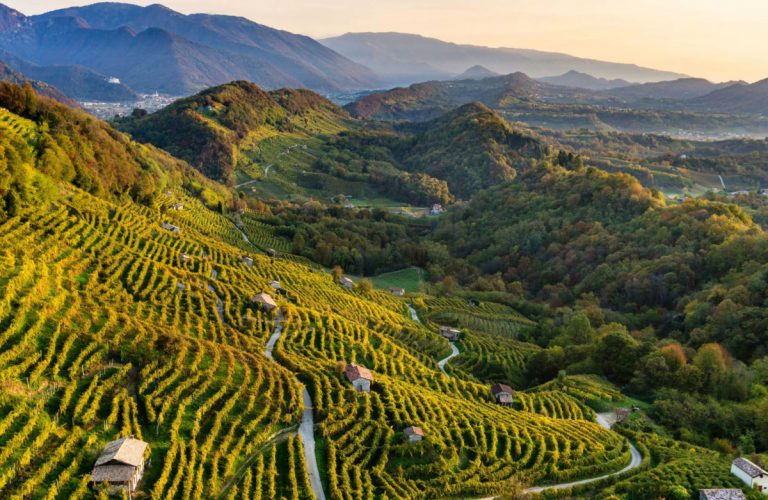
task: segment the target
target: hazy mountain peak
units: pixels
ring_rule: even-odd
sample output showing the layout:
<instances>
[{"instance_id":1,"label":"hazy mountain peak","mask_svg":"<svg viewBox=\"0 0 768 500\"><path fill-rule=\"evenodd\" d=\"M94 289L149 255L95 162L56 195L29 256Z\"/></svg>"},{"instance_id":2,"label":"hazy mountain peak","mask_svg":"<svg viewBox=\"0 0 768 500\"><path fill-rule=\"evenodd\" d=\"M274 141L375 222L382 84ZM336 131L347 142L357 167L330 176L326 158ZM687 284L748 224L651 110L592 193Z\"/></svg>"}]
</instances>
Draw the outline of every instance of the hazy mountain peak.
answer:
<instances>
[{"instance_id":1,"label":"hazy mountain peak","mask_svg":"<svg viewBox=\"0 0 768 500\"><path fill-rule=\"evenodd\" d=\"M500 74L489 69L484 66L480 65L474 65L455 78L458 80L463 80L467 79L476 80L493 77L499 76Z\"/></svg>"}]
</instances>

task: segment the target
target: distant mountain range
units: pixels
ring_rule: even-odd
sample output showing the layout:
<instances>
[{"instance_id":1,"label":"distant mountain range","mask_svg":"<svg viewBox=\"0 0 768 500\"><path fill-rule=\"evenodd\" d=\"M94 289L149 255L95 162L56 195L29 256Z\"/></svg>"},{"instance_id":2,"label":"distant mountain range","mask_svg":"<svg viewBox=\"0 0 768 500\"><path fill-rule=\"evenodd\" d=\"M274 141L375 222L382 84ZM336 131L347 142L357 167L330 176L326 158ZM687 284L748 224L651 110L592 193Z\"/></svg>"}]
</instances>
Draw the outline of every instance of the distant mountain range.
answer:
<instances>
[{"instance_id":1,"label":"distant mountain range","mask_svg":"<svg viewBox=\"0 0 768 500\"><path fill-rule=\"evenodd\" d=\"M690 99L703 96L715 91L725 88L739 82L713 83L705 79L697 78L685 78L672 81L658 82L631 85L612 89L608 92L611 95L627 100L650 99L668 99L679 100Z\"/></svg>"},{"instance_id":2,"label":"distant mountain range","mask_svg":"<svg viewBox=\"0 0 768 500\"><path fill-rule=\"evenodd\" d=\"M560 75L556 76L539 78L540 81L551 84L556 85L594 90L605 90L632 85L630 82L622 79L612 79L598 78L588 74L572 70Z\"/></svg>"},{"instance_id":3,"label":"distant mountain range","mask_svg":"<svg viewBox=\"0 0 768 500\"><path fill-rule=\"evenodd\" d=\"M109 77L115 77L130 88L140 92L160 92L175 95L188 94L210 86L238 79L247 79L267 88L287 87L306 87L328 92L374 88L380 84L375 74L368 69L345 58L310 38L263 26L240 17L200 14L184 15L160 5L144 7L119 3L100 3L89 6L69 8L29 17L0 3L0 48L20 59L38 66L79 66Z\"/></svg>"},{"instance_id":4,"label":"distant mountain range","mask_svg":"<svg viewBox=\"0 0 768 500\"><path fill-rule=\"evenodd\" d=\"M572 70L607 79L621 79L631 82L646 82L678 79L687 76L679 73L646 68L631 64L614 63L576 57L564 54L523 49L497 48L457 44L411 34L393 33L348 33L342 36L324 39L320 42L352 60L371 68L390 84L403 85L431 80L452 79L469 67L480 64L490 71L502 74L521 72L536 78L561 74Z\"/></svg>"},{"instance_id":5,"label":"distant mountain range","mask_svg":"<svg viewBox=\"0 0 768 500\"><path fill-rule=\"evenodd\" d=\"M28 75L25 75L17 71L0 61L0 81L5 81L16 84L21 85L27 82L41 95L55 99L65 104L73 106L78 105L72 99L65 95L58 89L47 83L31 79Z\"/></svg>"},{"instance_id":6,"label":"distant mountain range","mask_svg":"<svg viewBox=\"0 0 768 500\"><path fill-rule=\"evenodd\" d=\"M115 79L111 80L106 76L82 66L64 66L58 65L42 66L31 63L8 52L0 49L0 59L8 65L21 72L27 77L46 82L54 86L66 95L76 99L89 99L108 102L133 101L138 98L138 94L128 87Z\"/></svg>"},{"instance_id":7,"label":"distant mountain range","mask_svg":"<svg viewBox=\"0 0 768 500\"><path fill-rule=\"evenodd\" d=\"M714 111L732 113L744 113L768 115L768 78L751 84L741 82L716 90L706 95L700 97L694 100L694 104L700 109Z\"/></svg>"}]
</instances>

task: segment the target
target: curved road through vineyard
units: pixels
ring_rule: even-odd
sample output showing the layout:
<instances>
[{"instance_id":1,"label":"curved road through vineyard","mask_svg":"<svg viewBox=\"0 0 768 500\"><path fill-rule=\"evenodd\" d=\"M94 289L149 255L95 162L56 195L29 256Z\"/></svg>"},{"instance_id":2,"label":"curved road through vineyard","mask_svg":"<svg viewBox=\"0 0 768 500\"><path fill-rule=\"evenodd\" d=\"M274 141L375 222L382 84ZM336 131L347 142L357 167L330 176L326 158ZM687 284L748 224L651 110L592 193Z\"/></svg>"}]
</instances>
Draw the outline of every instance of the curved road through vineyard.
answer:
<instances>
[{"instance_id":1,"label":"curved road through vineyard","mask_svg":"<svg viewBox=\"0 0 768 500\"><path fill-rule=\"evenodd\" d=\"M313 405L310 394L302 383L302 395L304 408L301 423L299 427L299 434L302 438L306 465L311 487L317 500L326 500L316 459L313 414ZM275 326L274 331L267 343L264 355L276 363L277 363L273 356L273 350L282 333L284 317L279 310L275 319Z\"/></svg>"},{"instance_id":2,"label":"curved road through vineyard","mask_svg":"<svg viewBox=\"0 0 768 500\"><path fill-rule=\"evenodd\" d=\"M561 490L583 485L598 481L612 476L616 476L639 467L642 463L642 455L631 442L629 443L631 458L630 463L624 468L619 471L591 478L571 482L542 486L538 486L527 488L523 493L539 493L548 490ZM438 366L443 373L449 376L445 371L444 367L449 360L460 354L460 353L454 342L451 342L452 353L447 357L438 362ZM597 414L597 423L603 427L609 430L611 429L612 414L609 413ZM420 320L415 309L409 303L407 306L413 321L420 322ZM479 500L491 500L496 497L488 497Z\"/></svg>"}]
</instances>

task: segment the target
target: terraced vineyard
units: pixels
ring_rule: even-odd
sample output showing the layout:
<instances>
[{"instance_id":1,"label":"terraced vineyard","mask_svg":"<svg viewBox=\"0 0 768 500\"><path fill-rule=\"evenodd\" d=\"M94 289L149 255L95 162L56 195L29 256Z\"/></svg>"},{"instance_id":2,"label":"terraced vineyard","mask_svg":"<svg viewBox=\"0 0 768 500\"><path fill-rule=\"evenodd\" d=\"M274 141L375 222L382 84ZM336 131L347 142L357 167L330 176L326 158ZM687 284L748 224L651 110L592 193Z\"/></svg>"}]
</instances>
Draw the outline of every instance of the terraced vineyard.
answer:
<instances>
[{"instance_id":1,"label":"terraced vineyard","mask_svg":"<svg viewBox=\"0 0 768 500\"><path fill-rule=\"evenodd\" d=\"M436 330L438 324L453 325L464 329L461 341L461 355L451 361L446 368L452 370L451 373L461 373L466 377L472 377L480 381L503 381L519 385L522 381L528 358L540 348L536 345L516 340L517 336L521 329L531 325L531 321L510 308L501 304L482 301L479 305L472 305L466 300L455 298L427 298L424 302L422 316L428 319L428 326Z\"/></svg>"},{"instance_id":2,"label":"terraced vineyard","mask_svg":"<svg viewBox=\"0 0 768 500\"><path fill-rule=\"evenodd\" d=\"M0 380L0 436L9 444L0 454L0 494L6 496L85 495L92 458L105 441L130 433L150 442L152 460L140 488L155 498L201 498L221 495L302 498L310 496L299 442L295 437L274 441L276 434L293 433L304 405L293 371L308 385L313 397L327 490L332 498L423 497L500 492L511 477L533 482L588 476L598 471L617 469L629 459L624 439L578 417L574 410L550 411L550 417L494 406L487 386L461 377L447 378L438 372L435 361L448 351L447 341L407 317L403 301L378 291L367 296L341 288L325 273L281 258L269 259L248 245L230 222L179 191L163 197L153 209L132 204L115 205L71 189L61 203L24 212L0 226ZM248 299L277 278L287 291L278 301L285 315L285 332L274 353L285 369L260 355L272 327L272 317L256 309ZM372 394L353 393L336 365L353 360L372 368L377 376ZM426 441L413 447L404 445L401 429L415 423L427 431ZM160 228L161 220L180 227L180 235ZM180 199L185 204L182 210L167 209ZM251 268L241 261L246 254L255 261ZM276 481L271 480L275 466L281 473Z\"/></svg>"}]
</instances>

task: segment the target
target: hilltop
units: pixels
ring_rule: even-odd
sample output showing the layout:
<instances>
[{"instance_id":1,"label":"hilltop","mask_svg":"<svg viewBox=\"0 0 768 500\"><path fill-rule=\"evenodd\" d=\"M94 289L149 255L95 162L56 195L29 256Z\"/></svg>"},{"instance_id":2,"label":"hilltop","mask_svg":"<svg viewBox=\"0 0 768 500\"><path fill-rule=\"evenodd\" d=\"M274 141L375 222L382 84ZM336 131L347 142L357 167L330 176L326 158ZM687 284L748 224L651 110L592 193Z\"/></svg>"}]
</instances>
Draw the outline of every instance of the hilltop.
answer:
<instances>
[{"instance_id":1,"label":"hilltop","mask_svg":"<svg viewBox=\"0 0 768 500\"><path fill-rule=\"evenodd\" d=\"M192 97L181 99L155 113L144 116L140 114L120 120L118 125L141 141L149 142L194 165L209 177L219 180L229 179L238 163L246 160L245 156L254 137L279 133L288 134L305 126L311 129L317 117L321 116L332 122L343 122L347 117L345 112L317 94L303 90L283 90L268 92L249 82L239 81L208 89Z\"/></svg>"}]
</instances>

